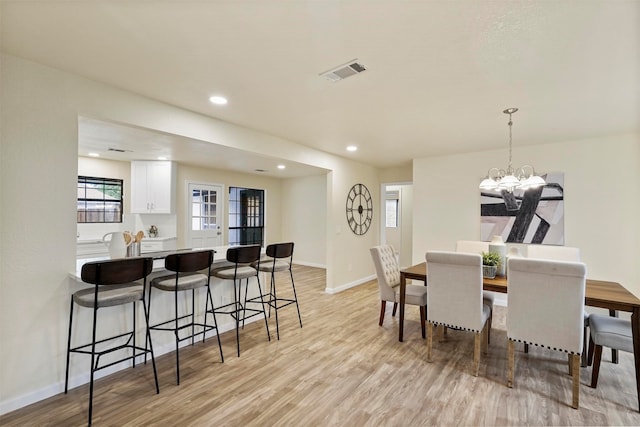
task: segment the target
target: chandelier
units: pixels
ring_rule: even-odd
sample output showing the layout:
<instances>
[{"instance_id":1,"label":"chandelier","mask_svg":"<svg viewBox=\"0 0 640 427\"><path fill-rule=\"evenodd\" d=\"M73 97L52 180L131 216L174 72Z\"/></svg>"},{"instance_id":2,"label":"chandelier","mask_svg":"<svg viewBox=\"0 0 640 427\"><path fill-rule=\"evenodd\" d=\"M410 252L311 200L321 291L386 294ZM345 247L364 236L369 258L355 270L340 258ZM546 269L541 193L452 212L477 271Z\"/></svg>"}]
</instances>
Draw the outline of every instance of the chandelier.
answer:
<instances>
[{"instance_id":1,"label":"chandelier","mask_svg":"<svg viewBox=\"0 0 640 427\"><path fill-rule=\"evenodd\" d=\"M502 112L509 115L509 160L507 169L490 168L487 175L478 186L482 190L489 190L500 191L504 190L511 193L514 189L518 188L524 190L531 188L535 188L546 184L545 180L536 174L532 165L525 165L514 170L512 166L512 114L518 111L518 108L508 108Z\"/></svg>"}]
</instances>

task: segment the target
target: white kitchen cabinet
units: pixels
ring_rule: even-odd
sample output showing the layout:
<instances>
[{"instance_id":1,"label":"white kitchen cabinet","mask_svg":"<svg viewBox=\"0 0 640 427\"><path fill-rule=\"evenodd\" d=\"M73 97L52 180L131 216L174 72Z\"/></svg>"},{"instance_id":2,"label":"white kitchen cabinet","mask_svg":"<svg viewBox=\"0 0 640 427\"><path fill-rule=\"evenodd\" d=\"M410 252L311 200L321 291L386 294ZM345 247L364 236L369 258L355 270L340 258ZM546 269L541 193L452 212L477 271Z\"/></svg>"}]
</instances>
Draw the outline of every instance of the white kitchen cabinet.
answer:
<instances>
[{"instance_id":1,"label":"white kitchen cabinet","mask_svg":"<svg viewBox=\"0 0 640 427\"><path fill-rule=\"evenodd\" d=\"M173 238L144 238L141 242L141 252L144 256L144 253L161 251L174 250L177 248L177 240L174 236Z\"/></svg>"},{"instance_id":2,"label":"white kitchen cabinet","mask_svg":"<svg viewBox=\"0 0 640 427\"><path fill-rule=\"evenodd\" d=\"M131 161L131 213L141 213L170 214L174 212L176 169L174 163L170 161Z\"/></svg>"}]
</instances>

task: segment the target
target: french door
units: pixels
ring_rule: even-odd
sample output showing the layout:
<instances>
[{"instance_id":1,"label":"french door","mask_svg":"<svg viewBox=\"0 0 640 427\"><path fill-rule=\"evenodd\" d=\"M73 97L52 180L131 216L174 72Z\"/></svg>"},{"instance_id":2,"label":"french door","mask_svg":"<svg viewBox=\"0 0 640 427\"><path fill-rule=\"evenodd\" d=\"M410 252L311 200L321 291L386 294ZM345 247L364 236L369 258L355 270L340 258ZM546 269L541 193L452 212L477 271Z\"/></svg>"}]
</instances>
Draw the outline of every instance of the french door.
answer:
<instances>
[{"instance_id":1,"label":"french door","mask_svg":"<svg viewBox=\"0 0 640 427\"><path fill-rule=\"evenodd\" d=\"M224 237L223 233L224 227L224 194L222 185L190 182L188 185L188 207L189 223L187 237L187 241L190 248L208 248L222 246L224 245Z\"/></svg>"}]
</instances>

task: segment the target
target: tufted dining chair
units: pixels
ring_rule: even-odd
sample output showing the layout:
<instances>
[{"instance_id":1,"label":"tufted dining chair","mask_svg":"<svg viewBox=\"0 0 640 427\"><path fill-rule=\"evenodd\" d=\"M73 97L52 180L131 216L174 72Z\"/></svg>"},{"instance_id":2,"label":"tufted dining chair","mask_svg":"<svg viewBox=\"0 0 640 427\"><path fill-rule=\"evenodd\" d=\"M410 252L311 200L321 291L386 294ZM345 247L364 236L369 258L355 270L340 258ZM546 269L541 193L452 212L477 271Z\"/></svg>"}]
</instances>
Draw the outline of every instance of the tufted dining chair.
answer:
<instances>
[{"instance_id":1,"label":"tufted dining chair","mask_svg":"<svg viewBox=\"0 0 640 427\"><path fill-rule=\"evenodd\" d=\"M489 242L468 240L458 240L456 243L456 252L480 254L489 251ZM495 297L493 292L483 291L483 302L490 307L491 311L488 321L489 325L487 339L490 344L493 313L493 309Z\"/></svg>"},{"instance_id":2,"label":"tufted dining chair","mask_svg":"<svg viewBox=\"0 0 640 427\"><path fill-rule=\"evenodd\" d=\"M427 300L429 308L427 318L428 322L427 339L427 361L432 362L433 327L437 325L473 332L475 336L473 375L478 376L481 344L484 343L485 353L488 343L488 320L491 312L490 308L483 300L482 256L478 254L438 251L430 251L426 253L427 271L427 279L429 291Z\"/></svg>"},{"instance_id":3,"label":"tufted dining chair","mask_svg":"<svg viewBox=\"0 0 640 427\"><path fill-rule=\"evenodd\" d=\"M569 357L570 369L573 379L573 392L572 407L577 409L579 405L579 394L580 356L583 351L583 320L586 276L586 265L579 262L555 261L536 259L513 258L508 260L508 298L507 315L508 361L507 386L513 388L515 360L515 341L543 347L567 353Z\"/></svg>"},{"instance_id":4,"label":"tufted dining chair","mask_svg":"<svg viewBox=\"0 0 640 427\"><path fill-rule=\"evenodd\" d=\"M540 259L577 262L581 261L579 248L575 247L544 245L532 245L527 245L527 257L533 259ZM586 343L588 339L589 315L585 311L583 315L583 342ZM587 367L587 352L582 352L581 367ZM528 352L528 346L525 346L525 351Z\"/></svg>"},{"instance_id":5,"label":"tufted dining chair","mask_svg":"<svg viewBox=\"0 0 640 427\"><path fill-rule=\"evenodd\" d=\"M381 303L381 307L379 321L379 325L382 326L385 313L386 301L394 303L392 315L395 315L399 300L400 276L400 270L394 248L390 245L381 245L370 248L370 252L375 266ZM427 287L423 285L417 285L407 284L406 289L406 304L415 305L420 307L422 337L425 338L425 326L427 299Z\"/></svg>"}]
</instances>

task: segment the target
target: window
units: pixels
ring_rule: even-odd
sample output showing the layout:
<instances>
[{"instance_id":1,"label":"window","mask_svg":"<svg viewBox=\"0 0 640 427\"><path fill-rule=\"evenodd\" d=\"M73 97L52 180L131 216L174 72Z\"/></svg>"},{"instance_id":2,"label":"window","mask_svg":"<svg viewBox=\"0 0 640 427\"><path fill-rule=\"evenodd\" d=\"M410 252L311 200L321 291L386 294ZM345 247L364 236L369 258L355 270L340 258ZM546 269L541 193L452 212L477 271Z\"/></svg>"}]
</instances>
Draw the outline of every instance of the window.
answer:
<instances>
[{"instance_id":1,"label":"window","mask_svg":"<svg viewBox=\"0 0 640 427\"><path fill-rule=\"evenodd\" d=\"M77 197L77 223L121 223L123 210L123 180L118 179L78 176Z\"/></svg>"},{"instance_id":2,"label":"window","mask_svg":"<svg viewBox=\"0 0 640 427\"><path fill-rule=\"evenodd\" d=\"M264 234L264 190L251 189L236 187L229 187L229 245L263 244Z\"/></svg>"},{"instance_id":3,"label":"window","mask_svg":"<svg viewBox=\"0 0 640 427\"><path fill-rule=\"evenodd\" d=\"M386 227L390 228L394 228L398 227L398 199L386 199Z\"/></svg>"}]
</instances>

